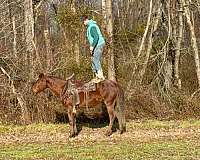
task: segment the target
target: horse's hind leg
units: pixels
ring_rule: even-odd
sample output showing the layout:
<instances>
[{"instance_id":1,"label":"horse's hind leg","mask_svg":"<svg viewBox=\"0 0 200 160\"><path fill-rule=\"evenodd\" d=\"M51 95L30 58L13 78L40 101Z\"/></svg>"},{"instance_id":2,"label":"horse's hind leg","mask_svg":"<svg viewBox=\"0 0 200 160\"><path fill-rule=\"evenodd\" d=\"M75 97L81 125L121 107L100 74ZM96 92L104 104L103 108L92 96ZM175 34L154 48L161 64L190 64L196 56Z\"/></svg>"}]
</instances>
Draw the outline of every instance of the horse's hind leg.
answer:
<instances>
[{"instance_id":1,"label":"horse's hind leg","mask_svg":"<svg viewBox=\"0 0 200 160\"><path fill-rule=\"evenodd\" d=\"M110 136L112 133L112 129L115 118L114 105L114 104L110 105L107 105L107 109L109 117L109 125L108 129L106 133L107 136Z\"/></svg>"},{"instance_id":2,"label":"horse's hind leg","mask_svg":"<svg viewBox=\"0 0 200 160\"><path fill-rule=\"evenodd\" d=\"M122 117L121 113L116 112L116 116L118 120L120 133L121 134L126 131L125 127L123 125L123 115Z\"/></svg>"},{"instance_id":3,"label":"horse's hind leg","mask_svg":"<svg viewBox=\"0 0 200 160\"><path fill-rule=\"evenodd\" d=\"M115 108L115 113L118 120L119 125L119 129L121 134L126 131L126 123L125 116L124 101L124 96L121 94L116 102L117 102Z\"/></svg>"}]
</instances>

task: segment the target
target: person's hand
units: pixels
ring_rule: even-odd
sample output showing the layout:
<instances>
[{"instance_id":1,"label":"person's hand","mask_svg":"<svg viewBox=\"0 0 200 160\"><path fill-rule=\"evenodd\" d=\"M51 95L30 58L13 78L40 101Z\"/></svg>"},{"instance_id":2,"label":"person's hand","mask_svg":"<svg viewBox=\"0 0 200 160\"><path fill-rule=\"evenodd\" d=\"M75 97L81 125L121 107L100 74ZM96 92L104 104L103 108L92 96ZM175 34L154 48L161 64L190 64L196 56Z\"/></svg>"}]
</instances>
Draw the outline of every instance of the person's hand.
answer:
<instances>
[{"instance_id":1,"label":"person's hand","mask_svg":"<svg viewBox=\"0 0 200 160\"><path fill-rule=\"evenodd\" d=\"M90 51L93 51L94 47L90 46Z\"/></svg>"},{"instance_id":2,"label":"person's hand","mask_svg":"<svg viewBox=\"0 0 200 160\"><path fill-rule=\"evenodd\" d=\"M95 49L91 46L90 45L90 50L91 56L93 53L93 49Z\"/></svg>"}]
</instances>

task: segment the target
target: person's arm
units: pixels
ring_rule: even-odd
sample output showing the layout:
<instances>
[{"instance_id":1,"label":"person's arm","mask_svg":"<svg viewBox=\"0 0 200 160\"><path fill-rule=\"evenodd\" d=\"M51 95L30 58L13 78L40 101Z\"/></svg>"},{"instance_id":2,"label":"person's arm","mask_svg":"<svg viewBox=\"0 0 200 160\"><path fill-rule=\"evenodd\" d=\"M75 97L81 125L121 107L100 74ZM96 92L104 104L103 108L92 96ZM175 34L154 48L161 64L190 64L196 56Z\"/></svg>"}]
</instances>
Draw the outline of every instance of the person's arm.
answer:
<instances>
[{"instance_id":1,"label":"person's arm","mask_svg":"<svg viewBox=\"0 0 200 160\"><path fill-rule=\"evenodd\" d=\"M98 42L99 37L96 27L91 27L91 28L90 32L93 39L93 43L92 43L91 47L94 47L92 48L96 47L96 46Z\"/></svg>"}]
</instances>

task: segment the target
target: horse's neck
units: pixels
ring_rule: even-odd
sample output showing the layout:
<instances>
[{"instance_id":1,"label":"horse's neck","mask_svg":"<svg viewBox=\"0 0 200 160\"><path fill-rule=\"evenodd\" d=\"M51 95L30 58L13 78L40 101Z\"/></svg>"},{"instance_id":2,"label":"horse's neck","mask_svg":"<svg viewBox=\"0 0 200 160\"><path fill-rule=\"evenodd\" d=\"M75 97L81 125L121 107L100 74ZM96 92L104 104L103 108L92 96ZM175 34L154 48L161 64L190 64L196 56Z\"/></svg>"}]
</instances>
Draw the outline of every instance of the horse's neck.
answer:
<instances>
[{"instance_id":1,"label":"horse's neck","mask_svg":"<svg viewBox=\"0 0 200 160\"><path fill-rule=\"evenodd\" d=\"M64 86L66 82L66 81L56 78L48 77L47 81L47 85L48 87L55 95L60 96Z\"/></svg>"}]
</instances>

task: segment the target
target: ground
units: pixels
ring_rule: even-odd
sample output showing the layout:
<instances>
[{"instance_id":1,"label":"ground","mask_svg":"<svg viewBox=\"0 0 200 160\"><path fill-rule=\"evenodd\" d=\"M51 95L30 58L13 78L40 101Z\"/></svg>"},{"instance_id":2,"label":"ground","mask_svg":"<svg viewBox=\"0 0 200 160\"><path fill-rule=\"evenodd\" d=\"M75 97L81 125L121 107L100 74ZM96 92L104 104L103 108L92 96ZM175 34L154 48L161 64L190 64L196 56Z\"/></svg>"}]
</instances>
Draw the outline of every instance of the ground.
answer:
<instances>
[{"instance_id":1,"label":"ground","mask_svg":"<svg viewBox=\"0 0 200 160\"><path fill-rule=\"evenodd\" d=\"M46 159L55 160L59 159L64 160L104 160L108 159L119 160L135 160L139 159L152 160L156 159L163 160L169 159L170 160L179 160L186 159L195 160L200 159L200 120L168 121L146 120L140 121L132 120L127 123L127 132L121 135L120 135L118 131L114 132L112 136L108 137L104 135L107 128L107 123L98 125L93 125L90 123L79 124L80 132L78 136L74 138L68 138L69 134L69 124L34 124L22 126L16 125L0 125L0 159Z\"/></svg>"}]
</instances>

